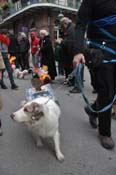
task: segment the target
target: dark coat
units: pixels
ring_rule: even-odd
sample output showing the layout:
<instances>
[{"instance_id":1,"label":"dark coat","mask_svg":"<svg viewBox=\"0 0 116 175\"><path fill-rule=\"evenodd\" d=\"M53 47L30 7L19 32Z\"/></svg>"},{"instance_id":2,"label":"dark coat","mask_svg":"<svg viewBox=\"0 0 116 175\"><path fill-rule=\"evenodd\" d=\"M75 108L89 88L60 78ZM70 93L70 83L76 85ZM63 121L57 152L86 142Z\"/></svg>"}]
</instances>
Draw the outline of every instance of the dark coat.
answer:
<instances>
[{"instance_id":1,"label":"dark coat","mask_svg":"<svg viewBox=\"0 0 116 175\"><path fill-rule=\"evenodd\" d=\"M75 25L73 23L69 23L68 27L67 28L65 34L64 32L64 37L62 43L61 41L62 53L62 61L63 65L68 65L69 67L72 66L73 56L74 56L72 50L74 46L75 32Z\"/></svg>"},{"instance_id":2,"label":"dark coat","mask_svg":"<svg viewBox=\"0 0 116 175\"><path fill-rule=\"evenodd\" d=\"M17 39L14 35L10 34L12 35L9 35L10 43L8 47L8 52L13 55L16 55L19 51L19 44Z\"/></svg>"},{"instance_id":3,"label":"dark coat","mask_svg":"<svg viewBox=\"0 0 116 175\"><path fill-rule=\"evenodd\" d=\"M41 66L43 65L47 65L48 67L48 72L51 77L51 79L54 79L57 74L56 75L56 70L55 63L54 54L51 41L49 36L45 36L41 41L40 39L40 47L41 61Z\"/></svg>"},{"instance_id":4,"label":"dark coat","mask_svg":"<svg viewBox=\"0 0 116 175\"><path fill-rule=\"evenodd\" d=\"M20 53L27 53L28 52L30 48L30 44L28 38L23 38L19 41L20 49Z\"/></svg>"},{"instance_id":5,"label":"dark coat","mask_svg":"<svg viewBox=\"0 0 116 175\"><path fill-rule=\"evenodd\" d=\"M79 10L77 14L76 30L75 39L78 43L79 44L75 45L74 52L75 55L79 53L83 53L84 47L84 35L87 28L87 38L94 40L98 40L99 39L101 43L105 40L103 39L109 40L109 37L107 37L103 34L99 32L99 30L92 25L90 25L89 24L88 29L87 26L90 21L92 21L100 19L111 16L116 14L116 0L95 0L97 1L91 0L83 0L83 1ZM104 27L104 29L105 29L113 35L116 36L116 24L115 24ZM106 45L111 48L116 49L116 45L115 42L108 42L110 43Z\"/></svg>"}]
</instances>

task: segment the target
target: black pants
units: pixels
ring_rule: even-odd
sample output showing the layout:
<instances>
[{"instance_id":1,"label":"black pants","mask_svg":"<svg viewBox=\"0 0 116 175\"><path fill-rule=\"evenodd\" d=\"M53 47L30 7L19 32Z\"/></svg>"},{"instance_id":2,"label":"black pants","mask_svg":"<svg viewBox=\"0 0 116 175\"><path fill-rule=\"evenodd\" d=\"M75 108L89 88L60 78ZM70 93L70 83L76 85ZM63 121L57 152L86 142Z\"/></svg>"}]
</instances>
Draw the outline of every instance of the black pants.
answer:
<instances>
[{"instance_id":1,"label":"black pants","mask_svg":"<svg viewBox=\"0 0 116 175\"><path fill-rule=\"evenodd\" d=\"M116 63L109 63L105 64L101 64L99 67L98 71L96 71L96 77L97 89L98 95L95 103L97 104L97 109L101 109L102 108L108 104L112 101L114 96L116 93ZM101 113L98 114L99 126L99 134L110 137L111 135L111 109L110 109L105 112Z\"/></svg>"},{"instance_id":2,"label":"black pants","mask_svg":"<svg viewBox=\"0 0 116 175\"><path fill-rule=\"evenodd\" d=\"M29 69L29 60L28 56L29 58L28 52L24 52L20 53L20 55L21 59L20 57L21 61L21 66L22 70Z\"/></svg>"},{"instance_id":3,"label":"black pants","mask_svg":"<svg viewBox=\"0 0 116 175\"><path fill-rule=\"evenodd\" d=\"M94 69L89 69L90 74L91 84L94 90L98 89L97 88L97 83L95 82L97 82L96 78L98 77L96 77L98 69L96 68L92 68Z\"/></svg>"}]
</instances>

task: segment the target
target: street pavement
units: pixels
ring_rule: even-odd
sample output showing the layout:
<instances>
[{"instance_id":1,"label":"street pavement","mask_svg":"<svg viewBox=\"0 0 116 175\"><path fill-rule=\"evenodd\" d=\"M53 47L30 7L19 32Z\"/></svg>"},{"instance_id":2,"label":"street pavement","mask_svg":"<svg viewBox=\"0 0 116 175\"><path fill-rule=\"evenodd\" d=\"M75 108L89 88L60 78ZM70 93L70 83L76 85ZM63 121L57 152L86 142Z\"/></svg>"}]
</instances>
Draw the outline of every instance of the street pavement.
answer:
<instances>
[{"instance_id":1,"label":"street pavement","mask_svg":"<svg viewBox=\"0 0 116 175\"><path fill-rule=\"evenodd\" d=\"M5 79L6 84L10 88L7 90L1 90L2 98L3 96L4 107L0 114L2 119L4 135L0 138L0 175L116 175L116 149L109 151L102 148L99 142L97 130L91 128L88 121L88 117L84 111L84 102L80 94L70 94L69 92L70 88L62 85L63 77L58 77L53 84L54 91L56 96L59 101L61 107L62 113L60 121L61 145L61 149L65 156L65 161L61 163L58 162L55 157L51 148L46 145L40 149L36 148L33 139L25 126L25 125L14 122L10 119L10 114L18 109L19 109L20 101L24 99L25 95L25 89L30 87L30 75L23 80L16 80L16 82L19 86L19 90L11 90L9 80ZM89 74L87 70L85 70L85 91L90 101L94 101L95 95L91 94L92 90L90 86ZM116 143L116 120L112 120L112 135Z\"/></svg>"}]
</instances>

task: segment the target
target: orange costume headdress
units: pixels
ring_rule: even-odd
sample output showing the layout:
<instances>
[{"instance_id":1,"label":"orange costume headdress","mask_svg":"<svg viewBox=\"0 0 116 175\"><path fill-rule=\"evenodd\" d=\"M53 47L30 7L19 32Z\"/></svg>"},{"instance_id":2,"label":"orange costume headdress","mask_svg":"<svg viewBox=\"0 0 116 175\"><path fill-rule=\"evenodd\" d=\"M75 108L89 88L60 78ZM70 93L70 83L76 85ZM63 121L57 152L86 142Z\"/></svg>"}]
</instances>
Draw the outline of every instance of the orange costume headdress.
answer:
<instances>
[{"instance_id":1,"label":"orange costume headdress","mask_svg":"<svg viewBox=\"0 0 116 175\"><path fill-rule=\"evenodd\" d=\"M47 78L50 82L51 80L51 78L48 73L48 68L45 64L43 67L42 65L42 68L37 69L39 68L34 68L34 72L38 74L40 78L42 85L46 84L45 83L45 81Z\"/></svg>"}]
</instances>

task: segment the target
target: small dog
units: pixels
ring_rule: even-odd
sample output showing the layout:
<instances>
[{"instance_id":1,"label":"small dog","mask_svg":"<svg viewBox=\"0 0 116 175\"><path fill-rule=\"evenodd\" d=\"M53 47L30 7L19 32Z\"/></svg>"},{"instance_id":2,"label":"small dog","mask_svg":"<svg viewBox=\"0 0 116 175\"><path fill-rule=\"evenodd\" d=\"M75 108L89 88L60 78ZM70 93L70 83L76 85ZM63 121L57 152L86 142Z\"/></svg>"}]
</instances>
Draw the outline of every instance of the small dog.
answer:
<instances>
[{"instance_id":1,"label":"small dog","mask_svg":"<svg viewBox=\"0 0 116 175\"><path fill-rule=\"evenodd\" d=\"M23 104L24 106L20 109L12 114L11 117L14 120L21 123L25 123L34 136L36 140L36 143L38 147L42 145L40 137L41 138L53 138L55 149L56 156L59 161L63 161L64 160L64 156L61 151L60 149L60 145L59 126L59 119L61 112L59 107L55 102L55 101L47 97L40 97L35 99L30 102L25 103L27 104Z\"/></svg>"},{"instance_id":2,"label":"small dog","mask_svg":"<svg viewBox=\"0 0 116 175\"><path fill-rule=\"evenodd\" d=\"M28 70L19 71L21 70L19 69L14 69L13 72L15 78L24 79L25 75L29 74L28 73Z\"/></svg>"}]
</instances>

